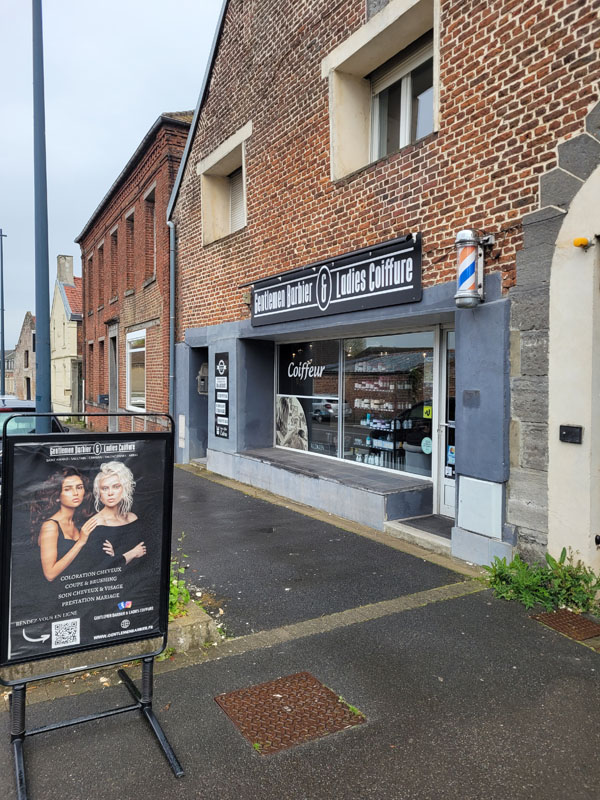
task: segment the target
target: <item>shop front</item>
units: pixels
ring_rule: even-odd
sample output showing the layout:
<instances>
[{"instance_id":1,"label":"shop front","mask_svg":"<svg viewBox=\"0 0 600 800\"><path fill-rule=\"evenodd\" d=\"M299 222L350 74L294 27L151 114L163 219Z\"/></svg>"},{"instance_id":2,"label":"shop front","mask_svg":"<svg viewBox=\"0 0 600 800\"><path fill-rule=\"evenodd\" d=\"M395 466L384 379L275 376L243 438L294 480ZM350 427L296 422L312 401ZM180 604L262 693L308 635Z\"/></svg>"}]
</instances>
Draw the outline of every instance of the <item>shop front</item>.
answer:
<instances>
[{"instance_id":1,"label":"shop front","mask_svg":"<svg viewBox=\"0 0 600 800\"><path fill-rule=\"evenodd\" d=\"M438 325L432 328L401 333L288 343L277 346L274 442L274 446L350 462L366 469L386 470L430 481L433 485L432 513L454 517L455 405L454 331Z\"/></svg>"},{"instance_id":2,"label":"shop front","mask_svg":"<svg viewBox=\"0 0 600 800\"><path fill-rule=\"evenodd\" d=\"M456 540L457 555L468 558L474 536L503 542L505 486L508 476L508 303L502 297L499 275L487 278L485 303L475 310L456 310L454 281L421 287L421 237L417 234L253 282L249 319L189 330L177 351L177 376L189 375L187 383L178 378L178 461L191 460L198 437L204 439L209 470L384 531L393 520L414 524L417 519L443 518L448 542ZM208 361L208 407L195 390L198 363Z\"/></svg>"}]
</instances>

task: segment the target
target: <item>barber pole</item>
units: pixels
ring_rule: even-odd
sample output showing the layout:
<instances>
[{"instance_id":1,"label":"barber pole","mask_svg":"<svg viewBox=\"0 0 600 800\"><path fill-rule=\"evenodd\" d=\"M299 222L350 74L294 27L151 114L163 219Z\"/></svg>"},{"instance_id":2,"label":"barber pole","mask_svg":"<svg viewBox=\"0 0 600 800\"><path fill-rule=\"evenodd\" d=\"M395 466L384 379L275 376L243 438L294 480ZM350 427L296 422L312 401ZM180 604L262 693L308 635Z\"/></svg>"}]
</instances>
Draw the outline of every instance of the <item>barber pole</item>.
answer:
<instances>
[{"instance_id":1,"label":"barber pole","mask_svg":"<svg viewBox=\"0 0 600 800\"><path fill-rule=\"evenodd\" d=\"M474 308L482 302L483 298L483 249L476 231L468 229L459 232L456 237L457 265L457 292L455 296L455 301L458 308Z\"/></svg>"}]
</instances>

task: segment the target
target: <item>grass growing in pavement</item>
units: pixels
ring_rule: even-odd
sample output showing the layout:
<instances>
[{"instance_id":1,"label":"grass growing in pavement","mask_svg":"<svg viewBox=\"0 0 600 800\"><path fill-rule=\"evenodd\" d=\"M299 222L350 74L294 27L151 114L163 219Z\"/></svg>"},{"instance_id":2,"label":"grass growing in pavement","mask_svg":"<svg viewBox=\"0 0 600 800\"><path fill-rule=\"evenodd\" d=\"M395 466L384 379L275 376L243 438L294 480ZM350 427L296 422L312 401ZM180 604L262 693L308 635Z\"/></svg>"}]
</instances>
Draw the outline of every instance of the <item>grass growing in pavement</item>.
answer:
<instances>
[{"instance_id":1,"label":"grass growing in pavement","mask_svg":"<svg viewBox=\"0 0 600 800\"><path fill-rule=\"evenodd\" d=\"M509 564L504 558L495 557L491 565L483 567L488 574L483 578L492 589L496 597L507 600L515 600L523 604L528 609L540 604L547 611L564 608L582 612L600 613L600 604L597 597L600 589L600 577L579 560L575 561L572 553L567 554L567 549L563 548L560 556L557 560L547 552L545 565L536 563L531 565L523 561L517 553Z\"/></svg>"}]
</instances>

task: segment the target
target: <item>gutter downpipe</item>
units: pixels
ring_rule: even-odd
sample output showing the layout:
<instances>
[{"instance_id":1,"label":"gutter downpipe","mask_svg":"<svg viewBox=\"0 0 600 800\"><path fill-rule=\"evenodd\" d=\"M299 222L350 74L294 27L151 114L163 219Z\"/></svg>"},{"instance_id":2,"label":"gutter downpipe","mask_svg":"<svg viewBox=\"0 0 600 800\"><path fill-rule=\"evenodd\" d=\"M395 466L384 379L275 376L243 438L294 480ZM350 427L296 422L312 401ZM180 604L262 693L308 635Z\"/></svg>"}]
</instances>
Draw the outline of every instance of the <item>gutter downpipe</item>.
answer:
<instances>
[{"instance_id":1,"label":"gutter downpipe","mask_svg":"<svg viewBox=\"0 0 600 800\"><path fill-rule=\"evenodd\" d=\"M175 357L175 224L171 221L167 219L167 224L169 228L169 263L170 275L169 298L169 404L169 414L173 419L174 407Z\"/></svg>"}]
</instances>

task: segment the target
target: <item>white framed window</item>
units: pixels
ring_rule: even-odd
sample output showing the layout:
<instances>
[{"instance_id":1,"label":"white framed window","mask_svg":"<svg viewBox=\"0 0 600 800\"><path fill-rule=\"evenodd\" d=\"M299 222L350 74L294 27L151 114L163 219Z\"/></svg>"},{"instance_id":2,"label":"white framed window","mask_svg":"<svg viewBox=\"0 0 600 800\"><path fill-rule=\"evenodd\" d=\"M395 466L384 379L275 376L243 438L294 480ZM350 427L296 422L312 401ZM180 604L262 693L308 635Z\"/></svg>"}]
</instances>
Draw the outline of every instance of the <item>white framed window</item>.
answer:
<instances>
[{"instance_id":1,"label":"white framed window","mask_svg":"<svg viewBox=\"0 0 600 800\"><path fill-rule=\"evenodd\" d=\"M252 134L252 122L248 122L220 145L209 155L197 164L197 173L201 179L202 225L203 244L207 245L245 227L247 223L246 182L246 168L245 164L246 142Z\"/></svg>"},{"instance_id":2,"label":"white framed window","mask_svg":"<svg viewBox=\"0 0 600 800\"><path fill-rule=\"evenodd\" d=\"M321 76L329 82L330 178L335 181L363 168L372 162L439 128L439 56L440 0L389 0L383 8L327 55L321 62ZM421 46L429 45L429 51L420 52Z\"/></svg>"},{"instance_id":3,"label":"white framed window","mask_svg":"<svg viewBox=\"0 0 600 800\"><path fill-rule=\"evenodd\" d=\"M372 74L370 79L372 96L371 111L371 160L377 160L431 133L434 127L433 66L433 45L431 37L424 37L428 40L405 55L394 59L381 67Z\"/></svg>"},{"instance_id":4,"label":"white framed window","mask_svg":"<svg viewBox=\"0 0 600 800\"><path fill-rule=\"evenodd\" d=\"M146 329L128 333L126 337L126 409L132 411L146 411Z\"/></svg>"}]
</instances>

